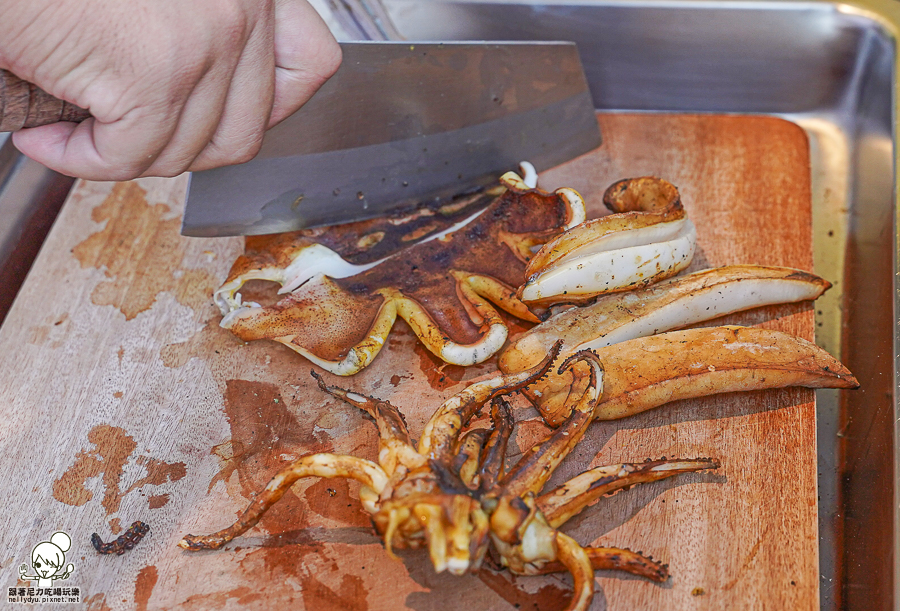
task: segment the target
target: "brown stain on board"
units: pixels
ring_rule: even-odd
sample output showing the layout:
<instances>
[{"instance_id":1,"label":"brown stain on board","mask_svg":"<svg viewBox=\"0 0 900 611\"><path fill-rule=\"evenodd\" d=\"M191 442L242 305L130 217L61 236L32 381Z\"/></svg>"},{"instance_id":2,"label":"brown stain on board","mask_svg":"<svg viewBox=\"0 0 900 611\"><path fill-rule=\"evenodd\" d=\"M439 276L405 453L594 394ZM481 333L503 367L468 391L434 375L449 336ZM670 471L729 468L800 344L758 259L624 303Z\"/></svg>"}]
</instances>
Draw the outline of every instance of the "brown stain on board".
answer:
<instances>
[{"instance_id":1,"label":"brown stain on board","mask_svg":"<svg viewBox=\"0 0 900 611\"><path fill-rule=\"evenodd\" d=\"M83 599L82 602L86 611L112 611L112 608L107 604L104 593L97 593Z\"/></svg>"},{"instance_id":2,"label":"brown stain on board","mask_svg":"<svg viewBox=\"0 0 900 611\"><path fill-rule=\"evenodd\" d=\"M210 490L217 481L226 481L236 474L243 497L249 499L265 486L274 474L289 463L282 455L296 456L330 450L330 444L321 443L312 433L311 425L302 425L288 409L276 385L268 383L239 380L226 380L225 414L231 428L231 439L214 447L212 453L222 460L220 471L211 479ZM290 489L281 499L266 512L258 526L271 534L262 548L249 554L244 560L247 564L255 564L261 559L266 570L301 577L304 556L318 550L320 545L285 542L281 538L309 525L305 503Z\"/></svg>"},{"instance_id":3,"label":"brown stain on board","mask_svg":"<svg viewBox=\"0 0 900 611\"><path fill-rule=\"evenodd\" d=\"M148 502L150 510L160 508L166 505L170 500L170 494L161 494L159 495L153 495L148 498Z\"/></svg>"},{"instance_id":4,"label":"brown stain on board","mask_svg":"<svg viewBox=\"0 0 900 611\"><path fill-rule=\"evenodd\" d=\"M160 485L165 483L178 481L186 476L186 465L182 462L170 463L145 456L140 456L136 458L136 463L143 466L147 470L147 475L133 483L123 494L126 494L145 485Z\"/></svg>"},{"instance_id":5,"label":"brown stain on board","mask_svg":"<svg viewBox=\"0 0 900 611\"><path fill-rule=\"evenodd\" d=\"M552 584L543 586L533 593L520 589L517 585L519 577L506 572L495 572L488 569L483 569L476 574L481 581L516 609L522 610L545 611L559 611L565 608L572 597L572 591Z\"/></svg>"},{"instance_id":6,"label":"brown stain on board","mask_svg":"<svg viewBox=\"0 0 900 611\"><path fill-rule=\"evenodd\" d=\"M323 479L317 481L305 490L304 495L310 510L321 516L337 521L350 526L365 527L371 527L371 521L367 513L363 510L357 498L351 497L349 480L343 478Z\"/></svg>"},{"instance_id":7,"label":"brown stain on board","mask_svg":"<svg viewBox=\"0 0 900 611\"><path fill-rule=\"evenodd\" d=\"M148 603L158 579L158 572L155 565L149 565L144 567L139 571L135 581L135 590L134 597L135 607L137 611L146 611L148 607Z\"/></svg>"},{"instance_id":8,"label":"brown stain on board","mask_svg":"<svg viewBox=\"0 0 900 611\"><path fill-rule=\"evenodd\" d=\"M109 525L111 532L115 535L121 534L122 530L120 518L114 518L110 520Z\"/></svg>"},{"instance_id":9,"label":"brown stain on board","mask_svg":"<svg viewBox=\"0 0 900 611\"><path fill-rule=\"evenodd\" d=\"M88 432L87 439L95 447L91 450L83 449L76 454L75 461L53 485L53 497L59 501L74 506L82 506L92 499L93 493L84 486L87 480L101 475L105 491L102 504L108 515L117 511L121 500L119 485L122 471L130 456L137 446L133 438L121 428L103 424L95 426Z\"/></svg>"},{"instance_id":10,"label":"brown stain on board","mask_svg":"<svg viewBox=\"0 0 900 611\"><path fill-rule=\"evenodd\" d=\"M311 574L304 580L302 592L304 604L307 609L313 609L317 611L367 611L368 607L366 600L368 593L361 578L353 575L346 574L341 577L340 584L336 590L330 588Z\"/></svg>"},{"instance_id":11,"label":"brown stain on board","mask_svg":"<svg viewBox=\"0 0 900 611\"><path fill-rule=\"evenodd\" d=\"M76 454L73 464L53 484L53 497L64 504L82 506L93 498L93 493L85 487L87 480L101 476L104 489L104 496L101 503L108 516L118 511L122 499L131 491L144 485L157 485L182 479L186 474L185 463L169 463L140 455L135 461L147 470L147 474L122 492L120 486L121 474L137 446L135 440L122 429L107 424L95 425L88 433L87 440L95 447L81 450Z\"/></svg>"},{"instance_id":12,"label":"brown stain on board","mask_svg":"<svg viewBox=\"0 0 900 611\"><path fill-rule=\"evenodd\" d=\"M229 600L235 599L239 607L244 607L265 598L269 605L273 602L265 591L257 587L241 586L228 591L192 595L176 607L184 611L218 609L224 607Z\"/></svg>"},{"instance_id":13,"label":"brown stain on board","mask_svg":"<svg viewBox=\"0 0 900 611\"><path fill-rule=\"evenodd\" d=\"M461 366L448 364L432 353L419 342L416 342L414 350L415 354L419 357L419 365L420 369L425 376L428 383L432 388L439 391L443 391L453 387L461 382L466 373L466 368Z\"/></svg>"},{"instance_id":14,"label":"brown stain on board","mask_svg":"<svg viewBox=\"0 0 900 611\"><path fill-rule=\"evenodd\" d=\"M180 304L193 308L204 305L217 283L210 273L198 269L180 270L187 241L179 235L181 219L177 216L168 217L171 212L169 206L161 204L150 205L147 200L147 192L134 181L115 184L105 200L91 211L92 221L105 224L103 229L91 235L73 248L72 253L83 268L95 268L103 270L108 280L100 282L92 291L91 302L99 306L113 306L122 312L128 321L151 307L161 292L172 292ZM182 271L179 278L175 272Z\"/></svg>"},{"instance_id":15,"label":"brown stain on board","mask_svg":"<svg viewBox=\"0 0 900 611\"><path fill-rule=\"evenodd\" d=\"M366 609L366 591L360 577L344 576L338 588L332 591L315 577L324 561L328 571L337 570L337 563L326 555L325 545L309 536L310 515L317 514L353 527L366 527L370 525L347 481L339 479L323 479L314 482L299 496L291 489L264 515L257 526L269 534L240 560L241 572L247 575L277 576L265 599L291 605L299 588L309 609ZM294 458L313 453L333 450L330 436L321 430L315 431L313 419L299 420L288 408L278 386L268 383L233 379L226 381L224 398L225 414L230 426L231 438L214 447L211 453L220 459L220 471L212 478L210 489L218 482L227 482L236 477L243 503L261 490L275 473L289 464ZM233 598L239 595L236 591L216 593L216 600ZM316 562L310 562L309 556L316 556Z\"/></svg>"}]
</instances>

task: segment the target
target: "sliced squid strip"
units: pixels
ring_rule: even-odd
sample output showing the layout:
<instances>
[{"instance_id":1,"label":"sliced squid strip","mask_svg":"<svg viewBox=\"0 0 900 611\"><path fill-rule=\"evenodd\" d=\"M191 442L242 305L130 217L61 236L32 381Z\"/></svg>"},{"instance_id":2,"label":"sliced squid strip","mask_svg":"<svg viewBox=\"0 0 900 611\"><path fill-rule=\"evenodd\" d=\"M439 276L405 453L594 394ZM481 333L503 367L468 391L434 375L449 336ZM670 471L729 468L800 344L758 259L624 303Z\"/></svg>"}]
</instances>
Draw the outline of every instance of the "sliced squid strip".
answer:
<instances>
[{"instance_id":1,"label":"sliced squid strip","mask_svg":"<svg viewBox=\"0 0 900 611\"><path fill-rule=\"evenodd\" d=\"M519 165L522 175L522 182L529 188L536 188L538 183L538 175L534 165L527 161L522 161Z\"/></svg>"},{"instance_id":2,"label":"sliced squid strip","mask_svg":"<svg viewBox=\"0 0 900 611\"><path fill-rule=\"evenodd\" d=\"M790 268L747 265L733 265L698 272L628 292L603 296L591 305L570 309L553 316L515 339L500 355L498 365L503 372L514 372L526 369L543 359L549 349L560 339L564 341L563 355L567 356L579 350L601 348L612 344L683 327L740 311L768 305L817 299L831 284L816 275Z\"/></svg>"},{"instance_id":3,"label":"sliced squid strip","mask_svg":"<svg viewBox=\"0 0 900 611\"><path fill-rule=\"evenodd\" d=\"M623 212L591 220L569 229L545 244L529 262L525 272L527 278L557 262L571 257L624 247L669 239L679 231L686 217L682 206L661 211L641 212Z\"/></svg>"},{"instance_id":4,"label":"sliced squid strip","mask_svg":"<svg viewBox=\"0 0 900 611\"><path fill-rule=\"evenodd\" d=\"M813 388L857 388L858 381L840 362L811 342L777 331L748 327L725 326L672 332L631 340L595 350L604 368L603 396L595 410L595 418L601 420L618 419L639 413L673 401L723 393L798 386ZM573 381L572 375L567 372L560 375L549 374L524 390L550 425L557 426L565 421L572 410L565 405L569 393L584 392Z\"/></svg>"},{"instance_id":5,"label":"sliced squid strip","mask_svg":"<svg viewBox=\"0 0 900 611\"><path fill-rule=\"evenodd\" d=\"M636 245L623 247L560 260L553 265L529 278L521 290L521 301L533 305L566 302L583 302L601 294L626 290L636 286L649 284L673 276L688 266L693 258L696 242L696 230L689 218L666 225L681 225L673 237L664 241L643 243L643 230L635 230L634 235L641 237ZM657 227L651 227L646 231L655 231Z\"/></svg>"}]
</instances>

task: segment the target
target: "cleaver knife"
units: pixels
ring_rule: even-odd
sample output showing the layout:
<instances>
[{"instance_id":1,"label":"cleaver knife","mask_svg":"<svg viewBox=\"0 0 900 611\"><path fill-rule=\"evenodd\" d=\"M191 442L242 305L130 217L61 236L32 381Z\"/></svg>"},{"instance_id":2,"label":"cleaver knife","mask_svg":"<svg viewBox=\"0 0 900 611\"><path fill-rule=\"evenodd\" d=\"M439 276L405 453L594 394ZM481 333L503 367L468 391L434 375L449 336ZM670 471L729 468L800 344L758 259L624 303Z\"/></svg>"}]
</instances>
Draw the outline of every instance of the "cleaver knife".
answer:
<instances>
[{"instance_id":1,"label":"cleaver knife","mask_svg":"<svg viewBox=\"0 0 900 611\"><path fill-rule=\"evenodd\" d=\"M338 71L300 110L267 132L259 155L247 163L192 173L181 233L203 237L266 234L368 219L425 205L493 183L506 171L517 169L519 161L530 161L540 172L593 149L600 145L600 134L591 97L575 45L567 42L353 42L341 43L344 58Z\"/></svg>"}]
</instances>

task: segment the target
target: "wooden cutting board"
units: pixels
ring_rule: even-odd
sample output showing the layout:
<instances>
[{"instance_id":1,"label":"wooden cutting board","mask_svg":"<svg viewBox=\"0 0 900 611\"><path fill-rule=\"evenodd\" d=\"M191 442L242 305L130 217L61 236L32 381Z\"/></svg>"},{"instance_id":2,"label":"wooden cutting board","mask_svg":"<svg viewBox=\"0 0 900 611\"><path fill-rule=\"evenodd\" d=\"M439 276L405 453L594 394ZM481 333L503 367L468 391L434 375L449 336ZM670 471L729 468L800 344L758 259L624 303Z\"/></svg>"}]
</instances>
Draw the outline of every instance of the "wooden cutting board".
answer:
<instances>
[{"instance_id":1,"label":"wooden cutting board","mask_svg":"<svg viewBox=\"0 0 900 611\"><path fill-rule=\"evenodd\" d=\"M376 458L375 427L357 411L319 393L309 375L310 363L277 343L245 344L217 325L221 317L209 298L242 248L242 239L189 239L178 235L186 178L117 184L81 182L75 187L0 333L0 399L5 510L0 518L0 574L6 587L17 586L18 566L29 561L32 547L61 529L72 536L73 575L54 586L78 587L88 609L304 608L317 610L562 609L570 596L569 576L519 577L487 570L463 578L434 573L424 552L400 552L401 561L390 560L357 503L358 485L341 480L300 481L253 531L217 552L188 553L175 546L183 534L215 531L229 524L276 471L304 453L327 451ZM673 404L618 422L596 423L557 475L556 481L594 465L661 457L718 456L722 468L642 486L605 498L572 521L566 530L584 544L627 546L669 563L673 579L661 585L611 572L598 572L594 609L813 609L818 603L815 407L812 390L796 389L727 395ZM602 213L601 193L614 179L655 174L675 183L698 230L698 248L692 270L740 262L811 268L810 172L806 137L799 126L763 117L600 114L603 147L541 177L543 187L573 186L584 195L594 216ZM414 436L443 398L495 370L495 361L465 369L436 362L401 321L374 365L352 379L326 375L326 381L390 400L405 412ZM810 304L762 308L723 321L777 329L812 339L815 328ZM126 555L99 556L88 543L92 531L110 539L136 519L149 523L151 534ZM522 408L512 450L515 455L548 433L535 412Z\"/></svg>"}]
</instances>

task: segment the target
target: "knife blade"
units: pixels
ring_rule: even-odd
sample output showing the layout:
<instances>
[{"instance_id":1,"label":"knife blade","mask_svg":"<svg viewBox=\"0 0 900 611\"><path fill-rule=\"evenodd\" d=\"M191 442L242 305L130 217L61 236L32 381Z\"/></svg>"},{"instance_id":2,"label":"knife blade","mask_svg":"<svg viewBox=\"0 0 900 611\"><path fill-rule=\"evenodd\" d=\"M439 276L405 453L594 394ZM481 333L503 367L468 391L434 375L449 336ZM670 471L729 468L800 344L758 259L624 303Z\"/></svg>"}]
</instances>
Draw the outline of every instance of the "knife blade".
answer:
<instances>
[{"instance_id":1,"label":"knife blade","mask_svg":"<svg viewBox=\"0 0 900 611\"><path fill-rule=\"evenodd\" d=\"M490 183L525 159L542 171L600 146L600 135L593 104L574 43L561 42L521 43L497 42L471 43L356 42L342 43L343 61L340 69L301 110L267 132L259 155L250 162L192 174L181 233L191 236L217 236L266 234L367 219L434 202Z\"/></svg>"}]
</instances>

